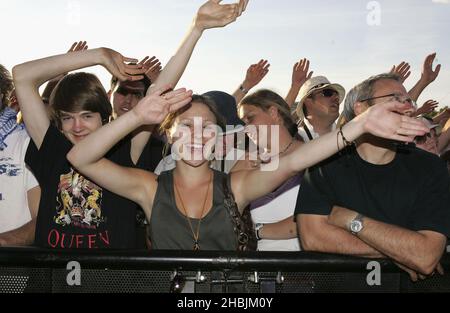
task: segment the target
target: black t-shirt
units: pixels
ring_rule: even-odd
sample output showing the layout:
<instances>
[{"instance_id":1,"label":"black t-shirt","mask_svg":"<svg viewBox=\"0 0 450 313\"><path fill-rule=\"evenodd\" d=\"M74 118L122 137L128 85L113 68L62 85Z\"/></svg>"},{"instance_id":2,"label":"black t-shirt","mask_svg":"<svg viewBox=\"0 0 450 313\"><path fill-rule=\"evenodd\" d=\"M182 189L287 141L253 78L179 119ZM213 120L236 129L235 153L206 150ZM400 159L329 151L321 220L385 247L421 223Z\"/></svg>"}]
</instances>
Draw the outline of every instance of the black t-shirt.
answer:
<instances>
[{"instance_id":1,"label":"black t-shirt","mask_svg":"<svg viewBox=\"0 0 450 313\"><path fill-rule=\"evenodd\" d=\"M152 172L156 169L157 166L162 159L163 148L165 143L159 138L154 135L152 135L149 140L145 146L141 155L137 162L136 167Z\"/></svg>"},{"instance_id":2,"label":"black t-shirt","mask_svg":"<svg viewBox=\"0 0 450 313\"><path fill-rule=\"evenodd\" d=\"M161 160L164 146L164 142L154 134L152 135L146 144L137 162L136 167L142 169L152 172L154 171ZM140 206L137 205L137 211L136 220L137 226L136 249L147 249L147 235L146 226L148 225L145 214Z\"/></svg>"},{"instance_id":3,"label":"black t-shirt","mask_svg":"<svg viewBox=\"0 0 450 313\"><path fill-rule=\"evenodd\" d=\"M60 131L53 126L49 126L40 149L38 150L34 142L30 141L25 160L34 173L41 187L41 197L37 219L35 239L35 244L41 247L60 249L103 249L107 248L120 249L134 249L136 244L136 204L105 189L98 186L75 171L65 157L73 145ZM131 144L129 140L118 143L106 156L110 160L122 166L132 166L130 154Z\"/></svg>"},{"instance_id":4,"label":"black t-shirt","mask_svg":"<svg viewBox=\"0 0 450 313\"><path fill-rule=\"evenodd\" d=\"M337 154L318 165L307 170L302 181L297 200L295 214L306 214L329 215L334 205L345 207L379 221L395 225L412 230L431 230L450 236L450 179L444 163L436 156L414 147L397 147L397 152L393 161L385 165L377 165L366 162L358 154L355 148L349 148L341 154Z\"/></svg>"}]
</instances>

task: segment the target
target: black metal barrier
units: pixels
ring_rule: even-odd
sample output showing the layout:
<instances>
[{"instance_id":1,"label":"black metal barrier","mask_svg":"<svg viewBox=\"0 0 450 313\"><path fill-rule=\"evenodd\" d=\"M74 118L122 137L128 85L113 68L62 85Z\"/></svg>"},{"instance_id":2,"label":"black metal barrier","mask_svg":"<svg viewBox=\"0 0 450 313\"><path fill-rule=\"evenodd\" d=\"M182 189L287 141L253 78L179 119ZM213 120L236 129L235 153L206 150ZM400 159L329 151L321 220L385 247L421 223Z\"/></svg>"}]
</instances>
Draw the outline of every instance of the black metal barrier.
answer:
<instances>
[{"instance_id":1,"label":"black metal barrier","mask_svg":"<svg viewBox=\"0 0 450 313\"><path fill-rule=\"evenodd\" d=\"M328 254L301 252L253 252L237 253L233 252L183 251L110 251L93 253L89 252L44 250L35 248L0 248L0 293L46 292L83 293L112 292L126 293L135 292L179 292L258 293L262 292L281 293L300 292L304 293L327 292L450 292L450 254L445 254L441 262L446 274L442 276L437 274L413 284L407 274L398 269L391 261L383 259L373 260Z\"/></svg>"}]
</instances>

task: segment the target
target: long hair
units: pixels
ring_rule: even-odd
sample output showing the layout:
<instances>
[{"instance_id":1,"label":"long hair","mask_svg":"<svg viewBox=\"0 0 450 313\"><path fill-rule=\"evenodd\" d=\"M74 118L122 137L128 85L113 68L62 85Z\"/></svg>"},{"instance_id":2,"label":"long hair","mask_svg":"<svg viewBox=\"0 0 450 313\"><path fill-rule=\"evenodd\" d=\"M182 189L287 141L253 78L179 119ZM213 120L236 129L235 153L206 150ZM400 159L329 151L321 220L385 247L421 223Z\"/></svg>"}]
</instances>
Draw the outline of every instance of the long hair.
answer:
<instances>
[{"instance_id":1,"label":"long hair","mask_svg":"<svg viewBox=\"0 0 450 313\"><path fill-rule=\"evenodd\" d=\"M264 111L268 111L271 107L275 107L280 115L283 121L284 125L292 136L295 136L298 132L296 123L290 112L289 106L286 102L281 96L274 92L270 90L265 89L261 89L254 93L245 97L240 103L239 105L252 105L260 108Z\"/></svg>"}]
</instances>

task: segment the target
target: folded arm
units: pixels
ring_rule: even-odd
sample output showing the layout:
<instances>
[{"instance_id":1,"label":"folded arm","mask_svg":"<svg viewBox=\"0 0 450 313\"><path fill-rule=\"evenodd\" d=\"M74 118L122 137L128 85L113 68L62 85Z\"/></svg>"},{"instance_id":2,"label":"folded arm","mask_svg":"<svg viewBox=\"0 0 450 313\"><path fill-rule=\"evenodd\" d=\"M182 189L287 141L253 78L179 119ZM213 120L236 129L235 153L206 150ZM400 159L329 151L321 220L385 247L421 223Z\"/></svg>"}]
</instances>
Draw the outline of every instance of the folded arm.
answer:
<instances>
[{"instance_id":1,"label":"folded arm","mask_svg":"<svg viewBox=\"0 0 450 313\"><path fill-rule=\"evenodd\" d=\"M384 223L368 217L364 217L363 224L363 229L357 234L358 238L370 246L399 263L424 275L429 275L435 270L444 251L446 242L446 237L442 234L429 230L417 231L409 230L395 225ZM350 223L358 213L349 209L335 206L332 211L329 217L329 223L346 231Z\"/></svg>"},{"instance_id":2,"label":"folded arm","mask_svg":"<svg viewBox=\"0 0 450 313\"><path fill-rule=\"evenodd\" d=\"M304 214L299 214L297 217L297 222L302 248L306 251L311 251L350 255L371 258L381 258L385 257L382 253L364 242L362 240L346 231L328 222L328 215Z\"/></svg>"}]
</instances>

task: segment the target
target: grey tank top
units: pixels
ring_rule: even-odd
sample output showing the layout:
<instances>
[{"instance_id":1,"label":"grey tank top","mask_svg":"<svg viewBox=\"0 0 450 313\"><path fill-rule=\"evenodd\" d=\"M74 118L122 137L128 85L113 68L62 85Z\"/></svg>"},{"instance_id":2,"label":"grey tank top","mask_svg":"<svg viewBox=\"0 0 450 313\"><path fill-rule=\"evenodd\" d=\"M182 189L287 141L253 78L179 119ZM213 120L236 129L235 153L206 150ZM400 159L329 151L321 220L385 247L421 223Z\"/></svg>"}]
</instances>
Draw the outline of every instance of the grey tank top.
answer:
<instances>
[{"instance_id":1,"label":"grey tank top","mask_svg":"<svg viewBox=\"0 0 450 313\"><path fill-rule=\"evenodd\" d=\"M152 249L187 250L193 250L194 244L194 238L185 215L177 208L175 198L173 179L173 170L161 172L161 174L158 178L158 185L152 210L150 224L150 234L152 245ZM200 225L199 240L200 250L222 250L235 251L238 245L235 233L233 223L227 209L224 205L224 195L222 179L226 176L229 185L230 181L228 174L214 170L213 187L213 195L212 208L202 220ZM191 225L196 233L199 219L191 219Z\"/></svg>"}]
</instances>

